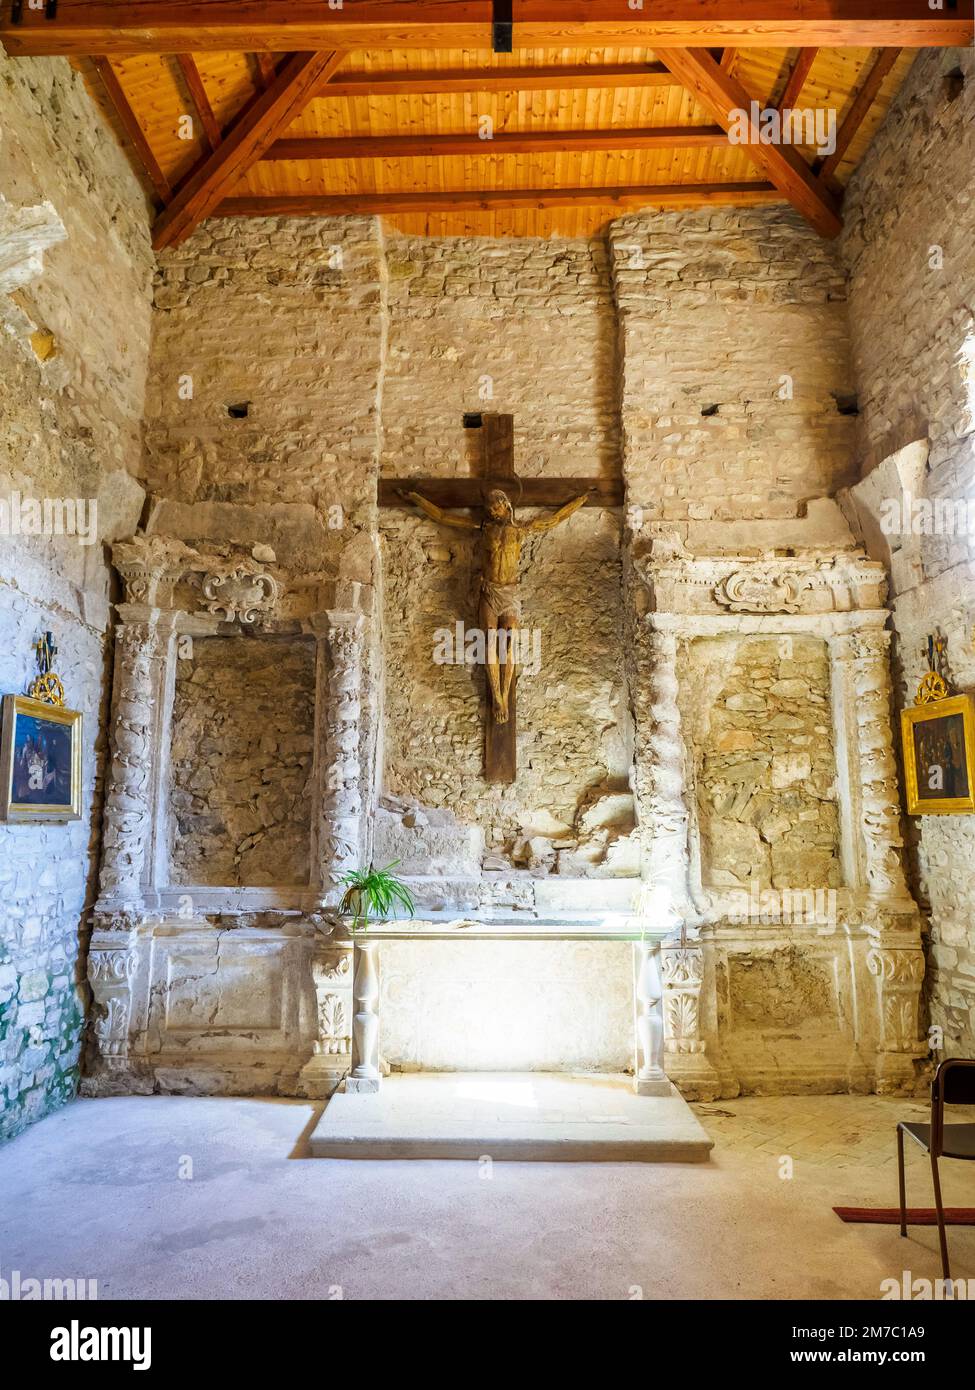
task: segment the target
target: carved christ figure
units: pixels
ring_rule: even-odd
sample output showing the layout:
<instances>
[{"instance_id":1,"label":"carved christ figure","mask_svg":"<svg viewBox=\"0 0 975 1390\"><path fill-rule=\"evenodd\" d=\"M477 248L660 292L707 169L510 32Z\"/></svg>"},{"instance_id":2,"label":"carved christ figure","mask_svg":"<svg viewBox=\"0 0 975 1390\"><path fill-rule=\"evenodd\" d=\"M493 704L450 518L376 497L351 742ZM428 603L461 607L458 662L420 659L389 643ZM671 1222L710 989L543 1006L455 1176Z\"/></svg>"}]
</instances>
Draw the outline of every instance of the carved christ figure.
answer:
<instances>
[{"instance_id":1,"label":"carved christ figure","mask_svg":"<svg viewBox=\"0 0 975 1390\"><path fill-rule=\"evenodd\" d=\"M481 531L482 563L479 594L479 619L486 638L486 662L493 716L497 723L507 723L510 692L515 671L514 638L498 636L502 632L510 634L520 630L522 623L519 577L522 542L528 536L553 529L584 505L590 495L588 490L551 514L522 526L515 521L513 506L503 489L493 489L487 494L484 517L479 521L452 515L414 491L405 494L425 515L442 524L459 529ZM501 652L506 660L498 659Z\"/></svg>"}]
</instances>

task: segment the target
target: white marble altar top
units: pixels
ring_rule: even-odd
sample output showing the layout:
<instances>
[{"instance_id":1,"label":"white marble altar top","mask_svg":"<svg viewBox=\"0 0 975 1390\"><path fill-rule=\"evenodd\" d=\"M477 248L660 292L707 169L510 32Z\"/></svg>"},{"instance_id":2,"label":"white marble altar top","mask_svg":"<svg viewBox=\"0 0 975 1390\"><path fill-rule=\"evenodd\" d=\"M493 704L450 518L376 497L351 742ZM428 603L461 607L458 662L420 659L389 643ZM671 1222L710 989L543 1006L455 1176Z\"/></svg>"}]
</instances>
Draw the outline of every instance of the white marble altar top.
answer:
<instances>
[{"instance_id":1,"label":"white marble altar top","mask_svg":"<svg viewBox=\"0 0 975 1390\"><path fill-rule=\"evenodd\" d=\"M638 941L659 942L672 933L672 925L654 927L637 918L608 914L601 919L585 921L537 920L486 920L463 918L442 921L421 919L391 921L369 926L367 931L355 934L354 940L363 942L385 940L523 940Z\"/></svg>"}]
</instances>

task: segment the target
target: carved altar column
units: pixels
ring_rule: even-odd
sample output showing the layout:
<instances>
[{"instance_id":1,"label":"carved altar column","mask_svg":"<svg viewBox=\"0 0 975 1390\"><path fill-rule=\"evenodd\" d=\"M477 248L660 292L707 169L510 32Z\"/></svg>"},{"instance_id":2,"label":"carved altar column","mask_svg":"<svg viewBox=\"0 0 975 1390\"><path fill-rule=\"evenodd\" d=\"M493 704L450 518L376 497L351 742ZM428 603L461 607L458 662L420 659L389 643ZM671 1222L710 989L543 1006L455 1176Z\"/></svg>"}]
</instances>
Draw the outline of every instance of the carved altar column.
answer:
<instances>
[{"instance_id":1,"label":"carved altar column","mask_svg":"<svg viewBox=\"0 0 975 1390\"><path fill-rule=\"evenodd\" d=\"M378 943L361 940L357 936L354 942L352 1049L351 1068L345 1084L346 1092L357 1093L378 1092L380 1088L379 1037L380 964Z\"/></svg>"},{"instance_id":2,"label":"carved altar column","mask_svg":"<svg viewBox=\"0 0 975 1390\"><path fill-rule=\"evenodd\" d=\"M301 1072L298 1088L300 1094L315 1099L324 1099L330 1096L349 1070L351 1061L353 999L351 986L353 952L351 943L346 941L328 941L318 937L312 947L311 971L315 994L317 1033L312 1056Z\"/></svg>"},{"instance_id":3,"label":"carved altar column","mask_svg":"<svg viewBox=\"0 0 975 1390\"><path fill-rule=\"evenodd\" d=\"M330 611L312 621L318 641L318 680L319 704L316 712L319 806L317 829L317 863L323 902L335 906L342 894L341 881L344 874L359 867L362 853L361 718L365 623L360 613Z\"/></svg>"},{"instance_id":4,"label":"carved altar column","mask_svg":"<svg viewBox=\"0 0 975 1390\"><path fill-rule=\"evenodd\" d=\"M649 882L640 911L655 925L669 925L670 934L659 950L662 975L662 1007L666 1072L687 1098L711 1100L721 1092L719 1076L708 1056L700 1027L700 998L704 975L704 951L697 938L696 917L689 895L688 831L689 817L685 796L684 751L678 695L678 634L675 619L668 614L651 614L648 647L651 663L646 673L648 687L647 714L652 723L645 740L647 765L641 772L645 789L640 800L640 813L645 819L643 874Z\"/></svg>"},{"instance_id":5,"label":"carved altar column","mask_svg":"<svg viewBox=\"0 0 975 1390\"><path fill-rule=\"evenodd\" d=\"M156 789L157 748L154 733L161 677L166 657L168 635L161 634L159 609L124 603L118 607L122 622L116 631L112 711L111 757L104 811L99 911L111 911L141 906L150 857Z\"/></svg>"},{"instance_id":6,"label":"carved altar column","mask_svg":"<svg viewBox=\"0 0 975 1390\"><path fill-rule=\"evenodd\" d=\"M662 1012L662 988L658 959L658 941L634 941L633 946L635 1018L637 1050L634 1087L637 1095L668 1096L672 1093L671 1084L663 1067L664 1035Z\"/></svg>"}]
</instances>

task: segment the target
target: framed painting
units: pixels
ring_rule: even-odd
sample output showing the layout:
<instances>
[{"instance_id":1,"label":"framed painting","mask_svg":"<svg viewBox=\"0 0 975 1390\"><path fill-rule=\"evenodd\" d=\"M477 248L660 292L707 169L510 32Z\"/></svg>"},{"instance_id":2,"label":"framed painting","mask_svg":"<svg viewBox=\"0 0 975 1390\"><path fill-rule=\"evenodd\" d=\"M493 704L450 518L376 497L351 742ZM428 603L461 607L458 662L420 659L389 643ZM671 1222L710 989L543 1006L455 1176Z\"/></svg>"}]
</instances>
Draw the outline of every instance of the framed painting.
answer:
<instances>
[{"instance_id":1,"label":"framed painting","mask_svg":"<svg viewBox=\"0 0 975 1390\"><path fill-rule=\"evenodd\" d=\"M907 788L907 813L912 815L975 813L975 701L970 694L949 697L901 711L904 764Z\"/></svg>"},{"instance_id":2,"label":"framed painting","mask_svg":"<svg viewBox=\"0 0 975 1390\"><path fill-rule=\"evenodd\" d=\"M0 733L0 817L9 822L63 822L81 819L82 737L82 712L49 705L23 696L7 695L3 697L2 726Z\"/></svg>"}]
</instances>

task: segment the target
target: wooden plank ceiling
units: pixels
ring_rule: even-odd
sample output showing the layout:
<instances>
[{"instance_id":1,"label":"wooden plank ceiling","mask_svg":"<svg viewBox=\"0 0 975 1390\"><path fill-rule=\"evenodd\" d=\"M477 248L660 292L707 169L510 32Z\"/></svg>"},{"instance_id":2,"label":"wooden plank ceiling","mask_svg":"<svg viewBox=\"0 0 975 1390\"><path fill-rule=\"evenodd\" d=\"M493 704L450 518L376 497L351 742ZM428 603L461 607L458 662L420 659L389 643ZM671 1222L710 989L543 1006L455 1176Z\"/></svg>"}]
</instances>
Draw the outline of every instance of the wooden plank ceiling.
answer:
<instances>
[{"instance_id":1,"label":"wooden plank ceiling","mask_svg":"<svg viewBox=\"0 0 975 1390\"><path fill-rule=\"evenodd\" d=\"M961 31L948 9L933 27L927 0L697 0L693 33L675 5L654 0L652 23L630 10L623 37L656 37L657 45L593 43L620 12L619 0L565 0L559 25L547 0L515 0L512 52L492 52L492 4L441 0L346 0L341 10L290 0L287 6L208 0L196 4L61 0L52 21L24 9L13 24L9 0L2 0L0 38L12 56L67 52L81 71L157 202L156 245L177 245L206 216L378 212L403 233L438 235L591 235L624 208L699 206L715 203L790 202L825 236L840 230L843 189L921 45L957 42ZM762 108L785 106L836 113L839 140L835 154L824 160L812 148L728 142L728 112L754 101ZM711 44L721 23L749 45ZM562 43L526 46L528 36L554 32ZM426 10L440 25L415 24Z\"/></svg>"}]
</instances>

